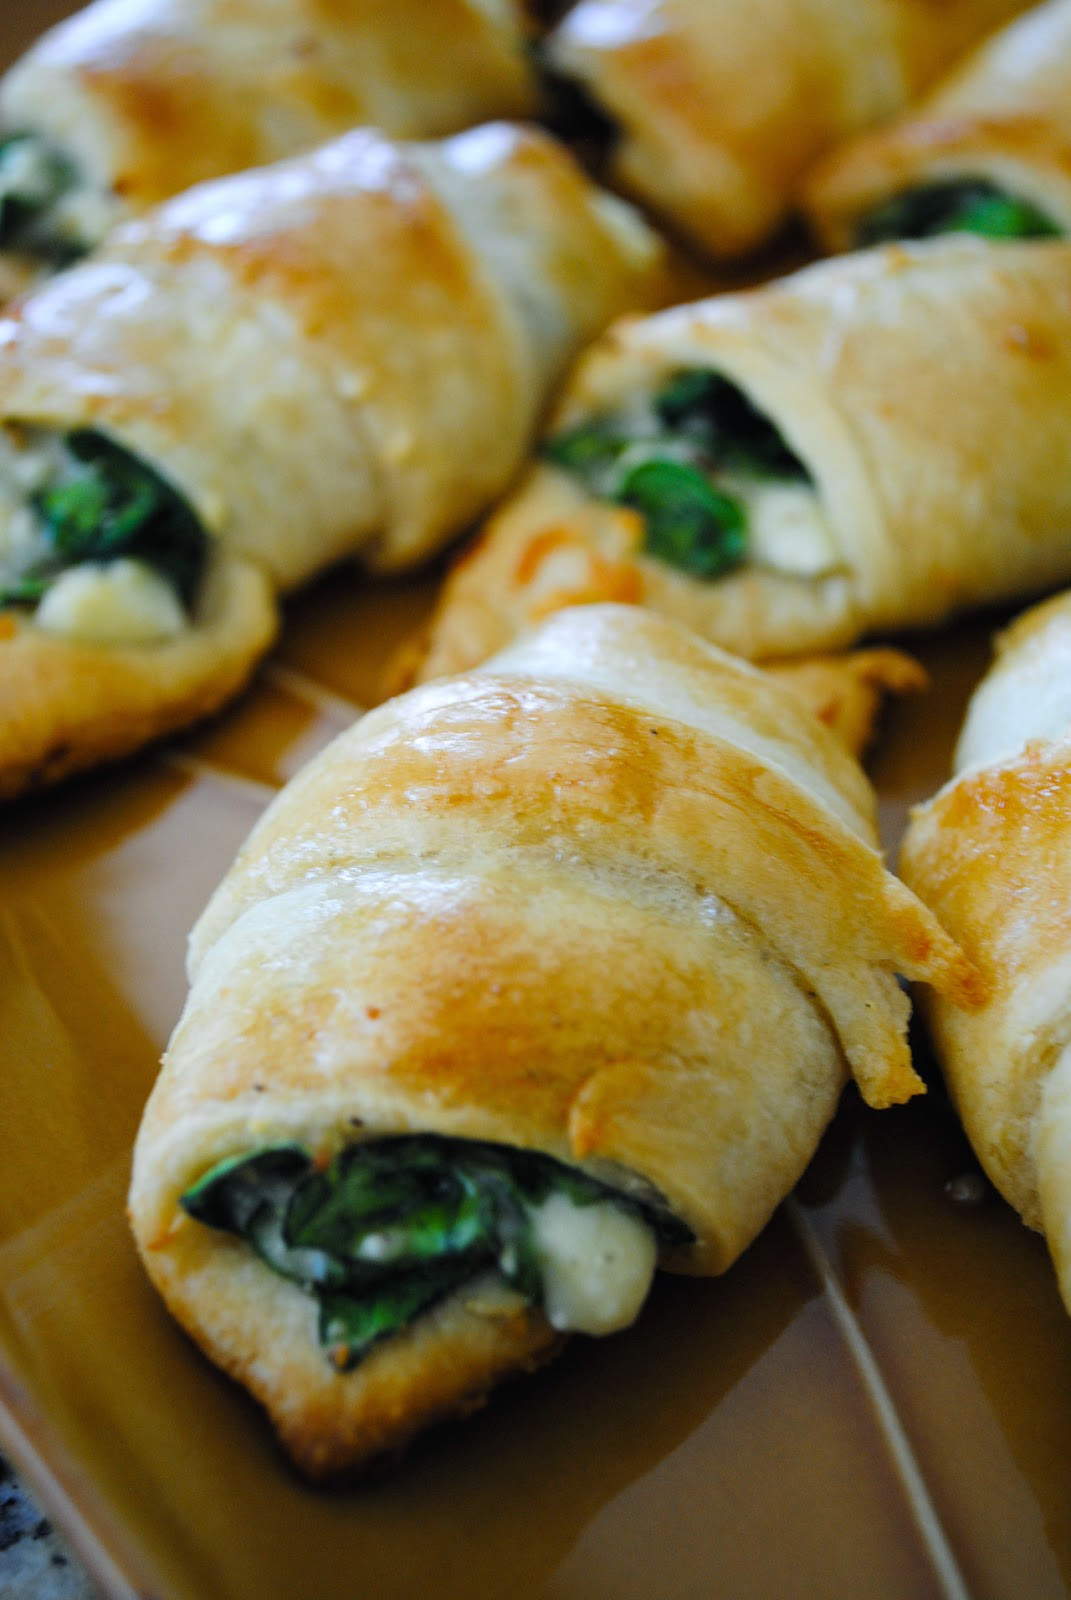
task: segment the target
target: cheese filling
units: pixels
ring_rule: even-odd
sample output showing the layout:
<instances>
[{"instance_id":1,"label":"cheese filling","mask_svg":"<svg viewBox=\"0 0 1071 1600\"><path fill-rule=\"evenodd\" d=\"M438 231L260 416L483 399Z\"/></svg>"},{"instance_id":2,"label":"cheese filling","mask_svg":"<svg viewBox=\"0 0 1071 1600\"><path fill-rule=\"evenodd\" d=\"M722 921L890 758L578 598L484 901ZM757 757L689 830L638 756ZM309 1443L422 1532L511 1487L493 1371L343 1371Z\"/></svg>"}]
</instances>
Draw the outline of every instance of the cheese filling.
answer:
<instances>
[{"instance_id":1,"label":"cheese filling","mask_svg":"<svg viewBox=\"0 0 1071 1600\"><path fill-rule=\"evenodd\" d=\"M50 429L0 425L0 605L27 608L38 628L73 639L104 645L148 645L174 638L188 625L187 610L195 598L207 556L207 540L201 525L181 497L149 468L113 442L88 430L66 433Z\"/></svg>"},{"instance_id":2,"label":"cheese filling","mask_svg":"<svg viewBox=\"0 0 1071 1600\"><path fill-rule=\"evenodd\" d=\"M721 481L730 492L739 498L745 509L748 529L748 564L803 579L819 579L839 571L842 565L832 531L811 485L765 482L728 475Z\"/></svg>"},{"instance_id":3,"label":"cheese filling","mask_svg":"<svg viewBox=\"0 0 1071 1600\"><path fill-rule=\"evenodd\" d=\"M543 1307L548 1320L557 1329L601 1336L629 1325L636 1317L650 1288L657 1262L657 1241L651 1228L611 1201L578 1206L566 1193L554 1193L532 1212L535 1249L542 1281Z\"/></svg>"}]
</instances>

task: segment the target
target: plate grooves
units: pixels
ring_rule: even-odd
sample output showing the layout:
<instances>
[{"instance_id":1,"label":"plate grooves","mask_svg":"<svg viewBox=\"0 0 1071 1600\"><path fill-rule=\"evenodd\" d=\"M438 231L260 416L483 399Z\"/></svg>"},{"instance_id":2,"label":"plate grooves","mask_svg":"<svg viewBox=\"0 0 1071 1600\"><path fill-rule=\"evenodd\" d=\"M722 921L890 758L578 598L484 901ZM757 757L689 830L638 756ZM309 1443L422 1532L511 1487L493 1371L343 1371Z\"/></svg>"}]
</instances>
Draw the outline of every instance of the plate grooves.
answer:
<instances>
[{"instance_id":1,"label":"plate grooves","mask_svg":"<svg viewBox=\"0 0 1071 1600\"><path fill-rule=\"evenodd\" d=\"M341 729L348 727L369 709L329 689L304 673L278 662L269 662L261 671L262 679L307 704Z\"/></svg>"},{"instance_id":2,"label":"plate grooves","mask_svg":"<svg viewBox=\"0 0 1071 1600\"><path fill-rule=\"evenodd\" d=\"M228 767L211 762L178 748L164 746L159 749L158 758L162 764L180 772L185 776L197 779L207 779L230 791L261 810L274 799L280 787L242 775Z\"/></svg>"},{"instance_id":3,"label":"plate grooves","mask_svg":"<svg viewBox=\"0 0 1071 1600\"><path fill-rule=\"evenodd\" d=\"M931 1559L944 1600L972 1600L970 1591L943 1528L917 1460L874 1353L850 1305L828 1255L798 1201L791 1195L784 1205L788 1216L820 1281L837 1326L873 1406L924 1545Z\"/></svg>"}]
</instances>

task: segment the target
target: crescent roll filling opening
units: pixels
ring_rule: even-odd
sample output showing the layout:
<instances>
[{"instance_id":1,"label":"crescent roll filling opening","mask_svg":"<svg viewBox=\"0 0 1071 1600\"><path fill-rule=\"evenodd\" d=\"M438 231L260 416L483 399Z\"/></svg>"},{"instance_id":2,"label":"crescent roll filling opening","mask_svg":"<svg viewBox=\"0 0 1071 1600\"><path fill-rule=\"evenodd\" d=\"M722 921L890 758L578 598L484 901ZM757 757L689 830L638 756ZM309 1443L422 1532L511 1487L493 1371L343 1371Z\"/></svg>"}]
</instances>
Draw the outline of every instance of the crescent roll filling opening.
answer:
<instances>
[{"instance_id":1,"label":"crescent roll filling opening","mask_svg":"<svg viewBox=\"0 0 1071 1600\"><path fill-rule=\"evenodd\" d=\"M541 104L540 120L597 174L603 174L621 139L623 130L614 118L594 98L580 80L562 73L554 65L545 48L537 43L531 51L538 76Z\"/></svg>"},{"instance_id":2,"label":"crescent roll filling opening","mask_svg":"<svg viewBox=\"0 0 1071 1600\"><path fill-rule=\"evenodd\" d=\"M0 607L29 607L37 627L83 641L110 644L149 643L175 637L186 625L197 598L208 559L209 539L199 519L183 497L151 467L109 437L89 428L64 432L11 423L0 425Z\"/></svg>"},{"instance_id":3,"label":"crescent roll filling opening","mask_svg":"<svg viewBox=\"0 0 1071 1600\"><path fill-rule=\"evenodd\" d=\"M903 239L925 239L959 231L996 239L1031 239L1063 236L1063 228L1031 201L986 178L965 177L927 183L907 189L889 199L865 216L857 227L855 245L862 248Z\"/></svg>"},{"instance_id":4,"label":"crescent roll filling opening","mask_svg":"<svg viewBox=\"0 0 1071 1600\"><path fill-rule=\"evenodd\" d=\"M181 1197L182 1208L198 1222L242 1237L271 1269L296 1283L319 1303L319 1342L338 1371L349 1371L381 1340L397 1333L444 1298L492 1272L526 1300L539 1306L555 1328L599 1335L629 1325L645 1300L661 1248L695 1241L691 1232L657 1197L638 1199L540 1153L432 1135L411 1135L351 1144L323 1163L295 1144L276 1145L219 1162Z\"/></svg>"},{"instance_id":5,"label":"crescent roll filling opening","mask_svg":"<svg viewBox=\"0 0 1071 1600\"><path fill-rule=\"evenodd\" d=\"M34 132L24 132L0 138L0 250L16 252L51 268L58 268L80 257L99 243L113 221L114 201L91 184L70 156Z\"/></svg>"},{"instance_id":6,"label":"crescent roll filling opening","mask_svg":"<svg viewBox=\"0 0 1071 1600\"><path fill-rule=\"evenodd\" d=\"M543 453L554 465L577 477L594 496L637 509L643 518L643 552L700 580L716 580L746 564L804 578L823 578L843 565L811 475L775 426L740 388L720 374L703 368L685 368L674 371L656 391L636 395L614 413L598 415L554 435L544 444Z\"/></svg>"}]
</instances>

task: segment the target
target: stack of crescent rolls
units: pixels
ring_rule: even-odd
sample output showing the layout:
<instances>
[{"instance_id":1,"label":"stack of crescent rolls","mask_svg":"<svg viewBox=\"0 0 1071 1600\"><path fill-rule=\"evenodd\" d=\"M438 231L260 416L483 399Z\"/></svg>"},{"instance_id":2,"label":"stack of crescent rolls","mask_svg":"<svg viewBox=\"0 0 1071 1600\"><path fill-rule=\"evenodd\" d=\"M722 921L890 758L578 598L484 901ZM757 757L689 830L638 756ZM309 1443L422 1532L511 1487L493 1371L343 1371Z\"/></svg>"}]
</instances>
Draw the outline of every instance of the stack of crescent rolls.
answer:
<instances>
[{"instance_id":1,"label":"stack of crescent rolls","mask_svg":"<svg viewBox=\"0 0 1071 1600\"><path fill-rule=\"evenodd\" d=\"M385 679L403 690L329 745L271 804L192 932L189 994L137 1140L129 1212L145 1268L183 1328L264 1404L293 1460L312 1479L364 1467L582 1333L610 1332L638 1315L652 1271L725 1272L804 1171L849 1079L876 1112L923 1092L907 1046L908 980L918 984L964 1123L996 1185L1048 1240L1071 1306L1071 996L1063 796L1069 780L1068 602L1057 599L1012 628L971 712L951 782L912 819L899 880L882 864L873 791L858 761L882 695L924 686L899 636L1071 582L1071 0L649 0L587 0L551 9L502 0L442 4L97 0L32 48L0 84L0 284L19 291L0 319L0 798L15 798L184 728L237 696L281 628L280 598L346 559L380 576L415 571L460 541L430 618ZM124 635L107 609L136 583L165 588L157 634ZM778 277L760 261L793 221L836 256ZM678 301L733 262L749 283Z\"/></svg>"}]
</instances>

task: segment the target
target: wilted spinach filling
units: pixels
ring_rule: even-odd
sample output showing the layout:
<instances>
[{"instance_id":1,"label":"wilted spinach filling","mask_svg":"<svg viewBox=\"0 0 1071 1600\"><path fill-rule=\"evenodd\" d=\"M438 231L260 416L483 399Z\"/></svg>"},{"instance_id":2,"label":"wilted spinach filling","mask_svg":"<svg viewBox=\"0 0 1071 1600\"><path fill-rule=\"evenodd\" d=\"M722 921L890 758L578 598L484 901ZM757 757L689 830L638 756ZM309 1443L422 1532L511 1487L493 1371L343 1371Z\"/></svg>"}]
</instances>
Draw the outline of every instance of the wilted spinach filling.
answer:
<instances>
[{"instance_id":1,"label":"wilted spinach filling","mask_svg":"<svg viewBox=\"0 0 1071 1600\"><path fill-rule=\"evenodd\" d=\"M14 134L0 140L0 249L19 251L54 267L63 266L86 252L91 242L79 236L69 217L64 215L63 204L82 184L73 162L34 134Z\"/></svg>"},{"instance_id":2,"label":"wilted spinach filling","mask_svg":"<svg viewBox=\"0 0 1071 1600\"><path fill-rule=\"evenodd\" d=\"M219 1163L180 1198L185 1211L201 1223L243 1237L272 1269L301 1286L319 1301L319 1339L339 1370L351 1370L378 1341L396 1332L451 1293L490 1270L533 1303L541 1301L541 1277L530 1212L553 1193L564 1193L578 1206L610 1201L644 1220L664 1243L686 1243L693 1237L687 1228L665 1211L637 1201L544 1155L483 1143L420 1135L350 1145L323 1168L296 1144L275 1146Z\"/></svg>"},{"instance_id":3,"label":"wilted spinach filling","mask_svg":"<svg viewBox=\"0 0 1071 1600\"><path fill-rule=\"evenodd\" d=\"M888 200L863 219L856 232L856 244L863 247L904 239L922 239L954 232L966 232L994 239L1029 239L1061 236L1063 230L1034 204L985 179L947 180L912 188Z\"/></svg>"},{"instance_id":4,"label":"wilted spinach filling","mask_svg":"<svg viewBox=\"0 0 1071 1600\"><path fill-rule=\"evenodd\" d=\"M5 560L0 547L0 605L37 604L60 574L82 563L104 563L124 557L142 562L166 579L187 609L194 605L208 555L208 538L198 518L182 496L145 463L109 438L88 428L62 435L58 462L42 486L30 495L27 503L36 521L36 539Z\"/></svg>"},{"instance_id":5,"label":"wilted spinach filling","mask_svg":"<svg viewBox=\"0 0 1071 1600\"><path fill-rule=\"evenodd\" d=\"M810 475L777 430L736 385L709 370L686 368L675 373L651 398L650 407L594 418L551 437L542 448L545 458L580 479L593 495L640 510L644 521L644 548L648 553L696 577L715 580L745 561L748 554L748 513L743 498L719 479L808 484Z\"/></svg>"},{"instance_id":6,"label":"wilted spinach filling","mask_svg":"<svg viewBox=\"0 0 1071 1600\"><path fill-rule=\"evenodd\" d=\"M573 150L596 173L603 172L622 136L620 125L591 95L581 82L558 71L550 62L545 52L537 45L533 51L541 102L540 121Z\"/></svg>"}]
</instances>

